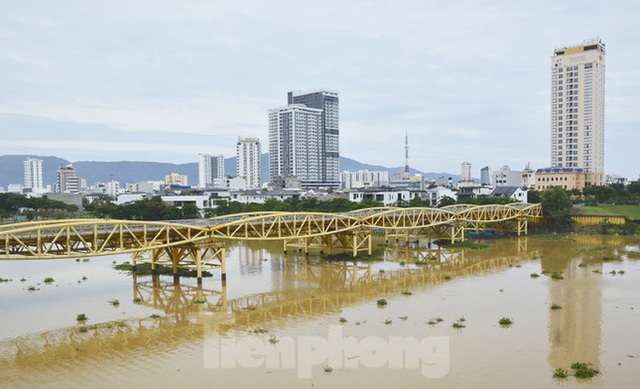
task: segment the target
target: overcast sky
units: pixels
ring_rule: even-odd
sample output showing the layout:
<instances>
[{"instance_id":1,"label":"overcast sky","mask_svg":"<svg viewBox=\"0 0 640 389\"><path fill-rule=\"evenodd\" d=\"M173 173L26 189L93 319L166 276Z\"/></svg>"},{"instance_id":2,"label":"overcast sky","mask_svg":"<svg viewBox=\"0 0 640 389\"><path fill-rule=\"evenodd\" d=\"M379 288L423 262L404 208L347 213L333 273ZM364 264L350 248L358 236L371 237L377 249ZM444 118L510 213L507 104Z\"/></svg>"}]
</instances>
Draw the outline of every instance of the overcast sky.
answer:
<instances>
[{"instance_id":1,"label":"overcast sky","mask_svg":"<svg viewBox=\"0 0 640 389\"><path fill-rule=\"evenodd\" d=\"M288 90L327 88L340 92L340 154L366 163L390 166L404 166L404 132L410 135L410 167L429 172L459 173L462 161L471 162L474 177L486 164L496 169L505 164L518 171L530 162L533 169L550 165L550 58L555 48L580 43L587 38L600 37L606 45L605 172L636 178L640 175L640 49L640 1L470 1L366 1L362 0L286 1L206 1L126 0L100 1L0 0L0 154L55 155L69 160L195 162L200 151L234 157L237 136L258 136L268 152L268 109L285 105Z\"/></svg>"}]
</instances>

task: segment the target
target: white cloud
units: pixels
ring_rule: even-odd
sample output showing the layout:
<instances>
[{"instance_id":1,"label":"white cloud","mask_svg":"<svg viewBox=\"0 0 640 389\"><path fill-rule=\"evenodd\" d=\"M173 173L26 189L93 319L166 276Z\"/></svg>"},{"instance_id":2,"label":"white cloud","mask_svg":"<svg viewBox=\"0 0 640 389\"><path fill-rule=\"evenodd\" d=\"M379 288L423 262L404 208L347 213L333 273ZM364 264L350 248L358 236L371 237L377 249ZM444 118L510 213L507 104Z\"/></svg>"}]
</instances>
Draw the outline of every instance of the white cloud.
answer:
<instances>
[{"instance_id":1,"label":"white cloud","mask_svg":"<svg viewBox=\"0 0 640 389\"><path fill-rule=\"evenodd\" d=\"M293 1L194 1L178 2L158 0L91 2L43 0L0 4L0 115L0 128L10 131L10 114L38 118L38 125L57 129L57 134L38 133L47 147L63 147L61 136L83 137L91 147L74 149L74 155L94 155L100 143L114 149L112 153L131 153L153 135L168 141L141 152L140 158L187 163L196 135L233 155L236 135L260 136L267 150L267 109L286 104L286 91L324 86L339 89L341 101L341 150L343 154L372 164L403 165L403 131L409 131L411 142L411 165L422 170L449 170L457 174L461 160L472 159L474 166L508 164L520 167L530 160L535 167L548 165L549 59L554 48L600 34L607 45L607 169L630 176L638 176L638 166L618 156L630 154L640 121L634 111L639 104L636 38L634 32L640 6L630 1L609 1L605 7L593 1L488 2L469 0L451 2L412 0L392 2L378 0L328 1L316 4ZM28 154L40 150L35 143L19 143L16 136L11 146ZM128 138L115 142L104 139L102 133ZM67 132L61 122L75 129Z\"/></svg>"}]
</instances>

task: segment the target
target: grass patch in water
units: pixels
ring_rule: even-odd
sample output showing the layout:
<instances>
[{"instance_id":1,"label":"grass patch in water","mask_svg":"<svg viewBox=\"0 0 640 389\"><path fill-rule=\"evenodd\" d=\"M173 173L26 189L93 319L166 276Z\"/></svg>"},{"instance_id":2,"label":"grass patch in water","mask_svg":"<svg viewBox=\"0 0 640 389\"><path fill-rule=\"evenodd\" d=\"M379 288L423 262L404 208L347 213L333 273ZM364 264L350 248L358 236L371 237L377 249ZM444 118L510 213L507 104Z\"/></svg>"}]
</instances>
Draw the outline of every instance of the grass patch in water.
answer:
<instances>
[{"instance_id":1,"label":"grass patch in water","mask_svg":"<svg viewBox=\"0 0 640 389\"><path fill-rule=\"evenodd\" d=\"M88 320L88 317L83 313L79 313L81 314L77 314L76 319L78 321L84 321Z\"/></svg>"},{"instance_id":2,"label":"grass patch in water","mask_svg":"<svg viewBox=\"0 0 640 389\"><path fill-rule=\"evenodd\" d=\"M388 304L386 299L378 299L377 302L377 306L379 307L383 307L387 305Z\"/></svg>"},{"instance_id":3,"label":"grass patch in water","mask_svg":"<svg viewBox=\"0 0 640 389\"><path fill-rule=\"evenodd\" d=\"M136 265L136 275L152 275L152 263L140 263ZM157 263L155 271L159 275L174 275L173 269L171 266L159 265ZM197 277L197 272L198 271L180 268L179 267L177 275L181 277L185 277L190 278ZM123 262L125 263L118 264L114 266L114 269L121 271L125 271L132 272L133 268L132 264L128 262ZM212 273L206 271L202 271L202 277L212 277Z\"/></svg>"},{"instance_id":4,"label":"grass patch in water","mask_svg":"<svg viewBox=\"0 0 640 389\"><path fill-rule=\"evenodd\" d=\"M554 373L553 376L555 378L565 378L569 376L569 372L565 369L561 368L557 368Z\"/></svg>"},{"instance_id":5,"label":"grass patch in water","mask_svg":"<svg viewBox=\"0 0 640 389\"><path fill-rule=\"evenodd\" d=\"M531 273L530 276L531 278L535 278L534 279L539 277L539 274L535 273Z\"/></svg>"},{"instance_id":6,"label":"grass patch in water","mask_svg":"<svg viewBox=\"0 0 640 389\"><path fill-rule=\"evenodd\" d=\"M46 277L44 280L45 285L46 284L50 284L54 282L55 281L54 278L50 277Z\"/></svg>"},{"instance_id":7,"label":"grass patch in water","mask_svg":"<svg viewBox=\"0 0 640 389\"><path fill-rule=\"evenodd\" d=\"M504 327L512 325L513 323L512 319L508 318L509 317L504 317L500 319L499 320L499 324Z\"/></svg>"},{"instance_id":8,"label":"grass patch in water","mask_svg":"<svg viewBox=\"0 0 640 389\"><path fill-rule=\"evenodd\" d=\"M586 363L576 362L571 365L571 367L574 371L574 376L577 378L590 378L598 374L599 370L593 368L590 363Z\"/></svg>"},{"instance_id":9,"label":"grass patch in water","mask_svg":"<svg viewBox=\"0 0 640 389\"><path fill-rule=\"evenodd\" d=\"M550 277L551 278L554 280L563 280L564 278L562 274L562 273L557 272L553 272Z\"/></svg>"},{"instance_id":10,"label":"grass patch in water","mask_svg":"<svg viewBox=\"0 0 640 389\"><path fill-rule=\"evenodd\" d=\"M550 308L552 310L556 310L564 308L559 304L555 303L553 303Z\"/></svg>"},{"instance_id":11,"label":"grass patch in water","mask_svg":"<svg viewBox=\"0 0 640 389\"><path fill-rule=\"evenodd\" d=\"M569 239L573 240L566 234L558 234L552 233L554 234L533 234L529 236L530 238L531 239L543 241L556 241Z\"/></svg>"}]
</instances>

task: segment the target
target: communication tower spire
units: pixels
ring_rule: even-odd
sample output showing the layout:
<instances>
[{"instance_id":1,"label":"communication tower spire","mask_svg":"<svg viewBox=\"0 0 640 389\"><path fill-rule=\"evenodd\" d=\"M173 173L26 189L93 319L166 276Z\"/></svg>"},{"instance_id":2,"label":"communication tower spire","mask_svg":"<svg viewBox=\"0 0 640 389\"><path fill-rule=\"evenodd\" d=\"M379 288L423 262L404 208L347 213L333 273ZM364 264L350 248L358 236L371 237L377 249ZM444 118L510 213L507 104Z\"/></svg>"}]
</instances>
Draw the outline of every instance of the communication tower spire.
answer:
<instances>
[{"instance_id":1,"label":"communication tower spire","mask_svg":"<svg viewBox=\"0 0 640 389\"><path fill-rule=\"evenodd\" d=\"M410 175L409 165L408 161L409 157L409 153L408 134L406 130L405 132L405 147L404 145L405 151L405 164L404 168L403 177L405 179L409 179Z\"/></svg>"}]
</instances>

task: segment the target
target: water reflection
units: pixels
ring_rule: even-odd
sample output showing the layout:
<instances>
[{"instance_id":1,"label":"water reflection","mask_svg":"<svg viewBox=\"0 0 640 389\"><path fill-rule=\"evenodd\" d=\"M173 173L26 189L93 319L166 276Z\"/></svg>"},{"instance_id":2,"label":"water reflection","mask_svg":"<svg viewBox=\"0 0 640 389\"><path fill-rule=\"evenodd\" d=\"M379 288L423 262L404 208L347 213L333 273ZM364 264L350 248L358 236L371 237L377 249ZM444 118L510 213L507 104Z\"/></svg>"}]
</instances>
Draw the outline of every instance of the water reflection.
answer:
<instances>
[{"instance_id":1,"label":"water reflection","mask_svg":"<svg viewBox=\"0 0 640 389\"><path fill-rule=\"evenodd\" d=\"M1 363L27 364L37 360L54 360L127 350L132 351L152 347L171 348L185 342L199 341L209 332L244 331L271 325L284 327L290 318L298 322L339 312L346 307L377 299L382 295L397 294L407 290L420 291L451 278L474 274L482 274L538 257L538 250L518 251L522 241L498 244L497 251L463 250L452 251L417 247L390 247L385 249L385 261L325 261L313 256L309 257L292 255L267 261L264 251L240 248L240 269L245 268L245 274L266 270L267 263L273 279L272 288L269 292L250 294L228 299L226 281L213 288L167 281L159 276L132 276L132 300L161 312L161 317L123 320L91 325L80 325L3 341ZM409 257L423 259L402 265L394 261ZM240 275L228 281L238 283L249 282ZM495 256L490 253L516 252L511 256Z\"/></svg>"},{"instance_id":2,"label":"water reflection","mask_svg":"<svg viewBox=\"0 0 640 389\"><path fill-rule=\"evenodd\" d=\"M505 274L521 289L521 295L548 293L548 304L556 303L564 308L550 311L549 306L526 318L537 325L548 326L535 341L548 339L549 346L532 352L532 358L550 366L568 368L572 362L591 362L597 367L603 364L603 291L606 287L604 257L631 259L640 256L638 241L620 237L574 237L565 241L547 241L525 238L496 240L487 248L479 250L470 248L449 250L427 245L395 245L378 248L382 261L326 261L315 255L281 255L281 247L257 243L237 245L237 271L229 274L228 282L206 282L202 285L193 285L187 280L175 284L170 277L132 277L131 299L140 305L154 309L161 316L105 322L94 325L78 325L0 341L0 372L20 368L24 375L34 366L65 362L94 364L96 358L102 362L114 357L141 360L159 352L167 353L190 344L196 345L212 333L233 336L259 328L289 328L323 316L340 314L347 308L370 303L381 297L397 296L404 291L412 291L414 296L410 299L418 309L423 309L421 298L440 293L452 293L464 300L465 293L477 293L488 302L494 301L497 287L491 286L491 293L473 290L464 280L468 275L481 282L484 275ZM555 281L548 277L529 282L529 275L540 263L541 270L562 272L564 280ZM475 342L493 329L480 328L477 314L475 324L462 334ZM258 280L267 280L267 290L257 294L250 286ZM460 280L445 290L432 291L435 285L445 284L448 279ZM516 333L518 326L502 332L502 336ZM512 273L504 270L520 266L531 269L513 269Z\"/></svg>"},{"instance_id":3,"label":"water reflection","mask_svg":"<svg viewBox=\"0 0 640 389\"><path fill-rule=\"evenodd\" d=\"M553 281L549 283L550 304L559 304L562 309L550 309L549 318L549 339L551 346L549 361L551 366L566 368L575 362L590 362L596 367L600 367L600 347L602 319L601 277L592 271L602 271L602 264L594 264L587 266L578 266L583 263L581 257L562 261L567 263L562 274L564 278L561 282Z\"/></svg>"}]
</instances>

